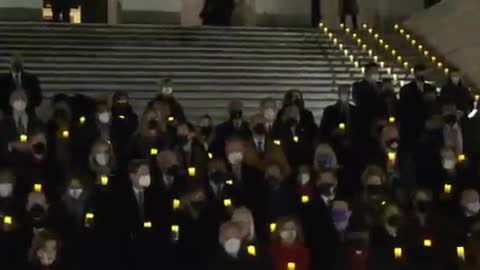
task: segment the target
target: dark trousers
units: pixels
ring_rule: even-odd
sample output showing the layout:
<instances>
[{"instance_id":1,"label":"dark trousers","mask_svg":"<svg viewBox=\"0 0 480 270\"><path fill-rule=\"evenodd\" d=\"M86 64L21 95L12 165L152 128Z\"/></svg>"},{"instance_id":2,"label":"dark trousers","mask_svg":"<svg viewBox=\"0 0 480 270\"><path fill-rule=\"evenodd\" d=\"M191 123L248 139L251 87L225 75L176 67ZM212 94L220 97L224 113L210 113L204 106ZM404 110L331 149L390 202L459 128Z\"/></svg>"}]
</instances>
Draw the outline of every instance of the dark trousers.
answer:
<instances>
[{"instance_id":1,"label":"dark trousers","mask_svg":"<svg viewBox=\"0 0 480 270\"><path fill-rule=\"evenodd\" d=\"M358 24L357 15L355 14L351 14L343 13L340 18L341 22L342 23L346 25L346 16L349 15L350 15L352 23L354 29L360 29L358 28Z\"/></svg>"},{"instance_id":2,"label":"dark trousers","mask_svg":"<svg viewBox=\"0 0 480 270\"><path fill-rule=\"evenodd\" d=\"M321 19L320 5L320 1L322 0L311 0L311 23L312 27L316 28L322 18Z\"/></svg>"},{"instance_id":3,"label":"dark trousers","mask_svg":"<svg viewBox=\"0 0 480 270\"><path fill-rule=\"evenodd\" d=\"M70 7L65 6L61 5L53 5L52 9L53 17L53 21L56 22L64 22L69 23L70 21ZM62 16L62 20L60 20L60 13Z\"/></svg>"}]
</instances>

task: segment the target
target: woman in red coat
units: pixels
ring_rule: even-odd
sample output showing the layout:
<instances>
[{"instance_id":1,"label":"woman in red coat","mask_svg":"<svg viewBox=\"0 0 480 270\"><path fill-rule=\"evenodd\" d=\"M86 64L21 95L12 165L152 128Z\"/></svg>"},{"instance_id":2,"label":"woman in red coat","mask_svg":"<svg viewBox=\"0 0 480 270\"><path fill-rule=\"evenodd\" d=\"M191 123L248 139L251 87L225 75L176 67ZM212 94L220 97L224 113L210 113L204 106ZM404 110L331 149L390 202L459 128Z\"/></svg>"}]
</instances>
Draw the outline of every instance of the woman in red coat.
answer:
<instances>
[{"instance_id":1,"label":"woman in red coat","mask_svg":"<svg viewBox=\"0 0 480 270\"><path fill-rule=\"evenodd\" d=\"M275 270L310 270L310 251L303 245L303 236L299 222L294 217L286 217L278 219L277 223L277 229L274 234L271 249L271 251L275 266Z\"/></svg>"}]
</instances>

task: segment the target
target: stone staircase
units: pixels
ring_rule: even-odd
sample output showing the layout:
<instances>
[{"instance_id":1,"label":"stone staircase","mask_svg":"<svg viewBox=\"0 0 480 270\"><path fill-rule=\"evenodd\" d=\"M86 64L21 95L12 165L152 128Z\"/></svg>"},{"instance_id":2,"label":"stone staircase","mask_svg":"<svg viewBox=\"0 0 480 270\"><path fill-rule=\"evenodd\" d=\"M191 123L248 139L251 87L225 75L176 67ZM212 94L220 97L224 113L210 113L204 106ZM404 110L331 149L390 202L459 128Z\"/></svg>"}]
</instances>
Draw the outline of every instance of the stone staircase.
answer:
<instances>
[{"instance_id":1,"label":"stone staircase","mask_svg":"<svg viewBox=\"0 0 480 270\"><path fill-rule=\"evenodd\" d=\"M323 108L336 99L335 89L338 84L350 83L362 77L360 69L355 67L324 33L313 29L285 28L186 28L171 26L139 25L81 25L30 23L0 23L0 70L7 72L10 55L15 51L24 55L26 69L39 77L48 103L48 98L57 93L73 94L80 93L92 96L106 96L117 90L128 90L136 110L141 113L146 102L158 93L158 81L167 76L173 78L175 95L183 105L190 120L195 122L201 115L209 113L217 123L227 118L226 105L231 99L243 100L246 116L254 113L261 99L270 96L280 101L287 89L298 89L303 92L307 107L313 111L318 122ZM362 66L371 58L353 44L347 47Z\"/></svg>"},{"instance_id":2,"label":"stone staircase","mask_svg":"<svg viewBox=\"0 0 480 270\"><path fill-rule=\"evenodd\" d=\"M344 28L341 34L342 39L346 40L346 43L352 45L360 38L363 44L367 45L367 51L371 49L387 66L399 68L403 68L403 74L409 78L412 78L412 68L417 64L424 64L427 68L427 79L438 87L441 87L445 82L447 78L445 71L448 65L443 58L437 55L433 49L426 46L424 42L405 30L400 33L402 26L398 25L395 28L393 24L384 31L380 31L369 25L364 24L358 31L347 33ZM441 67L437 66L440 61L442 63ZM432 62L432 55L436 60ZM397 59L400 55L401 59ZM404 65L408 62L408 66ZM355 37L352 36L355 32Z\"/></svg>"}]
</instances>

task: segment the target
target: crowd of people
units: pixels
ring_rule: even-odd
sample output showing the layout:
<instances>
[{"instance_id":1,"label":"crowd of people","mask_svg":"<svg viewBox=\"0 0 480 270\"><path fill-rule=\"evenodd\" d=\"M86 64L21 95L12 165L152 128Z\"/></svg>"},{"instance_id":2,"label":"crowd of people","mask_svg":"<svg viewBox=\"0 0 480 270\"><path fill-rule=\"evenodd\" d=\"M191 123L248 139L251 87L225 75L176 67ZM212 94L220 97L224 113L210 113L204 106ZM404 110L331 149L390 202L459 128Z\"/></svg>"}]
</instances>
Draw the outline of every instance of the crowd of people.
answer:
<instances>
[{"instance_id":1,"label":"crowd of people","mask_svg":"<svg viewBox=\"0 0 480 270\"><path fill-rule=\"evenodd\" d=\"M263 99L254 115L244 116L242 102L235 99L228 106L228 121L215 125L206 111L196 124L189 122L180 103L176 100L172 80L165 79L140 116L131 108L128 91L117 91L108 99L95 99L77 94L53 96L50 101L51 115L45 123L35 113L42 100L42 92L37 77L25 71L20 57L13 57L10 72L0 78L0 107L3 115L0 124L0 269L40 269L44 270L107 269L303 270L392 269L480 269L480 226L479 177L478 116L471 116L477 102L462 84L458 70L452 70L449 80L439 93L425 81L425 66L415 66L415 78L396 93L394 82L388 78L380 78L378 65L371 63L365 67L365 78L351 85L339 85L337 102L325 108L319 126L304 103L302 93L297 90L287 91L281 106L272 98Z\"/></svg>"}]
</instances>

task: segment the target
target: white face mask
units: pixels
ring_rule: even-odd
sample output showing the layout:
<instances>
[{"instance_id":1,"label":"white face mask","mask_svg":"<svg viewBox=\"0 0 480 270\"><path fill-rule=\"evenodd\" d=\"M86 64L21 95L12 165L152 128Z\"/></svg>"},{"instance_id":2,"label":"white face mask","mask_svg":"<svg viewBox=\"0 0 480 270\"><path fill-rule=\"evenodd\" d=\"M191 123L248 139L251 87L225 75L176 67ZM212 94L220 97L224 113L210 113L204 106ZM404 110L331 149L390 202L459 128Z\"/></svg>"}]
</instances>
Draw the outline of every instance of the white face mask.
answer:
<instances>
[{"instance_id":1,"label":"white face mask","mask_svg":"<svg viewBox=\"0 0 480 270\"><path fill-rule=\"evenodd\" d=\"M103 112L98 114L98 119L101 123L106 124L110 122L110 113L108 112Z\"/></svg>"},{"instance_id":2,"label":"white face mask","mask_svg":"<svg viewBox=\"0 0 480 270\"><path fill-rule=\"evenodd\" d=\"M280 232L280 238L285 241L287 242L291 242L295 241L297 234L298 233L294 230L285 230Z\"/></svg>"},{"instance_id":3,"label":"white face mask","mask_svg":"<svg viewBox=\"0 0 480 270\"><path fill-rule=\"evenodd\" d=\"M10 196L12 194L13 190L13 184L9 183L3 183L1 184L0 185L0 197L4 198Z\"/></svg>"},{"instance_id":4,"label":"white face mask","mask_svg":"<svg viewBox=\"0 0 480 270\"><path fill-rule=\"evenodd\" d=\"M231 164L236 165L240 164L242 162L243 158L243 153L239 152L233 152L228 155L228 160Z\"/></svg>"},{"instance_id":5,"label":"white face mask","mask_svg":"<svg viewBox=\"0 0 480 270\"><path fill-rule=\"evenodd\" d=\"M143 188L147 188L149 187L151 183L151 179L150 175L142 175L144 176L140 176L138 182L139 180L139 186Z\"/></svg>"},{"instance_id":6,"label":"white face mask","mask_svg":"<svg viewBox=\"0 0 480 270\"><path fill-rule=\"evenodd\" d=\"M273 109L269 108L268 108L264 110L264 115L265 119L269 122L273 122L274 121L276 117L276 113Z\"/></svg>"},{"instance_id":7,"label":"white face mask","mask_svg":"<svg viewBox=\"0 0 480 270\"><path fill-rule=\"evenodd\" d=\"M334 223L334 225L337 231L345 231L347 228L349 224L348 221L344 221L346 222L342 222Z\"/></svg>"},{"instance_id":8,"label":"white face mask","mask_svg":"<svg viewBox=\"0 0 480 270\"><path fill-rule=\"evenodd\" d=\"M70 188L68 191L68 193L72 198L77 199L82 195L83 191L83 189L81 188Z\"/></svg>"},{"instance_id":9,"label":"white face mask","mask_svg":"<svg viewBox=\"0 0 480 270\"><path fill-rule=\"evenodd\" d=\"M46 253L45 251L39 250L37 254L39 258L40 262L42 265L43 266L48 266L52 264L53 264L54 260L55 260L55 256L53 254L53 256Z\"/></svg>"},{"instance_id":10,"label":"white face mask","mask_svg":"<svg viewBox=\"0 0 480 270\"><path fill-rule=\"evenodd\" d=\"M480 210L480 202L474 202L472 203L468 203L465 205L465 209L469 212L473 214L477 214Z\"/></svg>"},{"instance_id":11,"label":"white face mask","mask_svg":"<svg viewBox=\"0 0 480 270\"><path fill-rule=\"evenodd\" d=\"M442 165L445 170L451 170L455 168L455 161L450 159L446 159L442 161Z\"/></svg>"},{"instance_id":12,"label":"white face mask","mask_svg":"<svg viewBox=\"0 0 480 270\"><path fill-rule=\"evenodd\" d=\"M241 246L241 240L236 238L232 238L224 242L224 248L227 254L231 255L232 256L237 256Z\"/></svg>"},{"instance_id":13,"label":"white face mask","mask_svg":"<svg viewBox=\"0 0 480 270\"><path fill-rule=\"evenodd\" d=\"M108 164L109 160L109 156L105 153L99 153L95 155L95 159L97 163L101 166L106 166Z\"/></svg>"},{"instance_id":14,"label":"white face mask","mask_svg":"<svg viewBox=\"0 0 480 270\"><path fill-rule=\"evenodd\" d=\"M171 95L173 92L173 88L171 87L163 87L162 90L162 94L167 95Z\"/></svg>"},{"instance_id":15,"label":"white face mask","mask_svg":"<svg viewBox=\"0 0 480 270\"><path fill-rule=\"evenodd\" d=\"M451 77L451 79L454 84L458 84L460 81L460 77Z\"/></svg>"},{"instance_id":16,"label":"white face mask","mask_svg":"<svg viewBox=\"0 0 480 270\"><path fill-rule=\"evenodd\" d=\"M14 110L20 112L26 111L25 110L27 105L25 101L23 100L17 100L13 101L12 105Z\"/></svg>"},{"instance_id":17,"label":"white face mask","mask_svg":"<svg viewBox=\"0 0 480 270\"><path fill-rule=\"evenodd\" d=\"M307 173L303 173L300 175L300 179L299 177L301 185L305 185L305 184L309 183L310 179L310 174Z\"/></svg>"}]
</instances>

